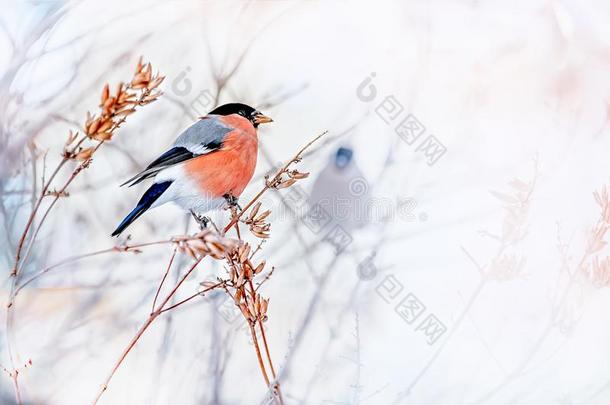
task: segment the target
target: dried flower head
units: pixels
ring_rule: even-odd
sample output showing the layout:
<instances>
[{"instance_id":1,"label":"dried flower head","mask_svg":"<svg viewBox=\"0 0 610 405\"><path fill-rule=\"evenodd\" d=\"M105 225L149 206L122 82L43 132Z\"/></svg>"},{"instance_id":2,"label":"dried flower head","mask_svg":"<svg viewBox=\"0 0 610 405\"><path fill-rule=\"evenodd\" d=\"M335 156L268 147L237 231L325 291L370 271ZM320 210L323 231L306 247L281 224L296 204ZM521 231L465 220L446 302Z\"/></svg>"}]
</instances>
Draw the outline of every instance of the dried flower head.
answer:
<instances>
[{"instance_id":1,"label":"dried flower head","mask_svg":"<svg viewBox=\"0 0 610 405\"><path fill-rule=\"evenodd\" d=\"M287 168L280 170L270 181L269 176L266 176L266 183L269 188L282 189L290 187L294 184L299 180L307 178L309 175L309 173L305 173L294 170L289 170ZM296 163L301 159L294 159L291 163Z\"/></svg>"},{"instance_id":2,"label":"dried flower head","mask_svg":"<svg viewBox=\"0 0 610 405\"><path fill-rule=\"evenodd\" d=\"M610 198L605 185L601 190L593 193L596 202L600 208L600 214L597 222L589 232L583 262L579 270L586 280L595 288L602 288L610 285L610 258L606 256L602 257L599 253L608 245L605 239L607 233L610 228Z\"/></svg>"},{"instance_id":3,"label":"dried flower head","mask_svg":"<svg viewBox=\"0 0 610 405\"><path fill-rule=\"evenodd\" d=\"M610 286L610 257L598 258L600 257L596 256L592 260L590 266L586 266L584 270L589 281L594 287L599 288Z\"/></svg>"},{"instance_id":4,"label":"dried flower head","mask_svg":"<svg viewBox=\"0 0 610 405\"><path fill-rule=\"evenodd\" d=\"M216 259L222 259L226 257L239 246L239 241L232 239L223 237L212 231L208 230L204 230L191 236L186 235L173 237L172 241L178 247L179 251L187 253L196 259L203 256L210 256Z\"/></svg>"},{"instance_id":5,"label":"dried flower head","mask_svg":"<svg viewBox=\"0 0 610 405\"><path fill-rule=\"evenodd\" d=\"M257 237L265 239L270 236L269 231L270 233L271 224L266 222L265 221L272 211L267 210L259 214L261 204L259 201L251 210L247 218L241 220L244 224L248 225L250 232Z\"/></svg>"},{"instance_id":6,"label":"dried flower head","mask_svg":"<svg viewBox=\"0 0 610 405\"><path fill-rule=\"evenodd\" d=\"M126 119L126 117L135 112L137 106L145 105L154 101L162 94L157 88L164 81L164 76L152 75L152 67L150 63L143 65L141 57L137 65L136 72L129 84L119 83L113 93L107 83L103 87L99 106L100 110L97 114L87 113L84 125L84 131L86 138L103 143L112 139L114 133ZM78 134L70 131L65 144L63 156L68 159L87 160L95 153L98 147L82 149L81 145L85 138L78 140Z\"/></svg>"},{"instance_id":7,"label":"dried flower head","mask_svg":"<svg viewBox=\"0 0 610 405\"><path fill-rule=\"evenodd\" d=\"M494 259L491 263L489 268L486 273L486 276L497 281L507 281L515 279L521 275L526 263L525 258L520 258L514 254L506 254Z\"/></svg>"},{"instance_id":8,"label":"dried flower head","mask_svg":"<svg viewBox=\"0 0 610 405\"><path fill-rule=\"evenodd\" d=\"M509 183L510 191L506 192L490 191L493 196L504 203L504 209L507 211L503 222L501 234L495 238L508 245L513 244L523 239L526 233L526 222L529 210L530 201L530 197L533 190L534 181L528 182L516 178Z\"/></svg>"}]
</instances>

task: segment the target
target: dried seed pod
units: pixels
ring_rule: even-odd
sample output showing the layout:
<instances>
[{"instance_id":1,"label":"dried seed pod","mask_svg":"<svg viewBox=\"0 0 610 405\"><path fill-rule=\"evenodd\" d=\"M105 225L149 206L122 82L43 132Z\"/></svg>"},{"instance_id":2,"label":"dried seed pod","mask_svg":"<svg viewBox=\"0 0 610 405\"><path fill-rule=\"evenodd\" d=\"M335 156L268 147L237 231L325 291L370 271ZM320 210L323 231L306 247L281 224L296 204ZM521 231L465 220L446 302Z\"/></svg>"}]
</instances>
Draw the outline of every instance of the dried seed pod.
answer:
<instances>
[{"instance_id":1,"label":"dried seed pod","mask_svg":"<svg viewBox=\"0 0 610 405\"><path fill-rule=\"evenodd\" d=\"M262 239L266 239L270 237L270 235L264 232L257 231L255 230L251 230L253 234L257 237Z\"/></svg>"},{"instance_id":2,"label":"dried seed pod","mask_svg":"<svg viewBox=\"0 0 610 405\"><path fill-rule=\"evenodd\" d=\"M238 303L240 301L243 295L243 291L242 289L238 289L235 294L235 299Z\"/></svg>"},{"instance_id":3,"label":"dried seed pod","mask_svg":"<svg viewBox=\"0 0 610 405\"><path fill-rule=\"evenodd\" d=\"M99 118L94 118L94 116L93 116L86 122L85 126L86 130L86 134L90 136L96 132L100 125L100 121Z\"/></svg>"},{"instance_id":4,"label":"dried seed pod","mask_svg":"<svg viewBox=\"0 0 610 405\"><path fill-rule=\"evenodd\" d=\"M288 174L295 179L303 179L308 177L310 173L305 173L299 172L296 170L294 170Z\"/></svg>"},{"instance_id":5,"label":"dried seed pod","mask_svg":"<svg viewBox=\"0 0 610 405\"><path fill-rule=\"evenodd\" d=\"M200 283L201 286L207 289L207 288L211 288L217 286L215 285L219 284L211 281L205 281Z\"/></svg>"},{"instance_id":6,"label":"dried seed pod","mask_svg":"<svg viewBox=\"0 0 610 405\"><path fill-rule=\"evenodd\" d=\"M95 148L91 147L82 150L73 157L77 160L84 161L90 159L93 153L94 153L94 149Z\"/></svg>"},{"instance_id":7,"label":"dried seed pod","mask_svg":"<svg viewBox=\"0 0 610 405\"><path fill-rule=\"evenodd\" d=\"M225 257L226 255L225 250L226 250L224 246L218 243L212 242L208 244L209 252L208 254L212 257L216 259L221 259Z\"/></svg>"},{"instance_id":8,"label":"dried seed pod","mask_svg":"<svg viewBox=\"0 0 610 405\"><path fill-rule=\"evenodd\" d=\"M145 81L149 83L152 77L152 67L150 63L151 62L147 63L143 73L144 73Z\"/></svg>"},{"instance_id":9,"label":"dried seed pod","mask_svg":"<svg viewBox=\"0 0 610 405\"><path fill-rule=\"evenodd\" d=\"M236 283L235 283L237 287L241 287L244 284L245 280L245 275L243 271L241 271L238 278L237 279Z\"/></svg>"},{"instance_id":10,"label":"dried seed pod","mask_svg":"<svg viewBox=\"0 0 610 405\"><path fill-rule=\"evenodd\" d=\"M261 309L260 296L257 296L255 300L254 308L255 310L254 314L260 315L261 311L260 313Z\"/></svg>"},{"instance_id":11,"label":"dried seed pod","mask_svg":"<svg viewBox=\"0 0 610 405\"><path fill-rule=\"evenodd\" d=\"M271 213L271 211L269 210L267 210L257 217L257 221L260 221L258 222L265 220Z\"/></svg>"},{"instance_id":12,"label":"dried seed pod","mask_svg":"<svg viewBox=\"0 0 610 405\"><path fill-rule=\"evenodd\" d=\"M73 143L77 138L78 136L78 132L74 133L72 132L74 131L70 130L65 144L65 147L67 147Z\"/></svg>"},{"instance_id":13,"label":"dried seed pod","mask_svg":"<svg viewBox=\"0 0 610 405\"><path fill-rule=\"evenodd\" d=\"M95 131L98 132L105 132L109 130L112 126L113 125L113 121L109 118L107 118L102 121L100 127Z\"/></svg>"},{"instance_id":14,"label":"dried seed pod","mask_svg":"<svg viewBox=\"0 0 610 405\"><path fill-rule=\"evenodd\" d=\"M110 132L96 132L96 133L90 136L90 138L99 141L106 141L111 139L112 137L112 133Z\"/></svg>"},{"instance_id":15,"label":"dried seed pod","mask_svg":"<svg viewBox=\"0 0 610 405\"><path fill-rule=\"evenodd\" d=\"M268 308L269 299L267 298L268 299L263 299L261 303L261 314L262 316L266 316L266 315Z\"/></svg>"},{"instance_id":16,"label":"dried seed pod","mask_svg":"<svg viewBox=\"0 0 610 405\"><path fill-rule=\"evenodd\" d=\"M136 95L132 93L123 92L119 97L118 95L118 103L122 104L120 105L129 104L133 104L136 97Z\"/></svg>"},{"instance_id":17,"label":"dried seed pod","mask_svg":"<svg viewBox=\"0 0 610 405\"><path fill-rule=\"evenodd\" d=\"M244 269L244 275L247 280L249 280L252 278L253 274L253 270L251 266L247 264L245 264L243 265Z\"/></svg>"},{"instance_id":18,"label":"dried seed pod","mask_svg":"<svg viewBox=\"0 0 610 405\"><path fill-rule=\"evenodd\" d=\"M281 189L289 187L295 183L296 181L296 179L292 178L290 178L279 183L275 188L277 189Z\"/></svg>"},{"instance_id":19,"label":"dried seed pod","mask_svg":"<svg viewBox=\"0 0 610 405\"><path fill-rule=\"evenodd\" d=\"M138 89L146 87L147 81L146 82L146 77L144 73L137 73L133 78L131 82L131 87L134 89Z\"/></svg>"},{"instance_id":20,"label":"dried seed pod","mask_svg":"<svg viewBox=\"0 0 610 405\"><path fill-rule=\"evenodd\" d=\"M247 259L249 256L251 249L249 244L247 243L243 245L242 245L239 250L239 261L240 263L244 263Z\"/></svg>"},{"instance_id":21,"label":"dried seed pod","mask_svg":"<svg viewBox=\"0 0 610 405\"><path fill-rule=\"evenodd\" d=\"M227 257L228 254L239 245L236 240L222 237L208 230L206 230L190 236L183 235L172 238L172 242L176 243L180 249L190 254L193 253L198 253L203 256L208 255L217 259L221 259Z\"/></svg>"},{"instance_id":22,"label":"dried seed pod","mask_svg":"<svg viewBox=\"0 0 610 405\"><path fill-rule=\"evenodd\" d=\"M254 274L259 274L264 268L266 264L266 262L264 259L254 270Z\"/></svg>"},{"instance_id":23,"label":"dried seed pod","mask_svg":"<svg viewBox=\"0 0 610 405\"><path fill-rule=\"evenodd\" d=\"M116 102L116 98L114 97L110 97L104 102L103 107L105 109L110 109Z\"/></svg>"},{"instance_id":24,"label":"dried seed pod","mask_svg":"<svg viewBox=\"0 0 610 405\"><path fill-rule=\"evenodd\" d=\"M166 76L160 76L156 75L158 76L152 80L149 86L149 90L150 88L151 90L156 88L164 81L165 77Z\"/></svg>"},{"instance_id":25,"label":"dried seed pod","mask_svg":"<svg viewBox=\"0 0 610 405\"><path fill-rule=\"evenodd\" d=\"M242 313L247 320L251 321L252 319L252 315L249 310L249 309L243 302L239 304L239 307Z\"/></svg>"},{"instance_id":26,"label":"dried seed pod","mask_svg":"<svg viewBox=\"0 0 610 405\"><path fill-rule=\"evenodd\" d=\"M116 112L115 115L120 116L126 117L130 115L136 111L135 108L126 108Z\"/></svg>"},{"instance_id":27,"label":"dried seed pod","mask_svg":"<svg viewBox=\"0 0 610 405\"><path fill-rule=\"evenodd\" d=\"M254 219L254 218L258 212L262 204L260 203L262 202L257 202L253 208L252 208L250 212L249 219Z\"/></svg>"},{"instance_id":28,"label":"dried seed pod","mask_svg":"<svg viewBox=\"0 0 610 405\"><path fill-rule=\"evenodd\" d=\"M109 86L110 85L106 84L105 85L102 92L101 101L101 105L103 105L108 98L109 96Z\"/></svg>"}]
</instances>

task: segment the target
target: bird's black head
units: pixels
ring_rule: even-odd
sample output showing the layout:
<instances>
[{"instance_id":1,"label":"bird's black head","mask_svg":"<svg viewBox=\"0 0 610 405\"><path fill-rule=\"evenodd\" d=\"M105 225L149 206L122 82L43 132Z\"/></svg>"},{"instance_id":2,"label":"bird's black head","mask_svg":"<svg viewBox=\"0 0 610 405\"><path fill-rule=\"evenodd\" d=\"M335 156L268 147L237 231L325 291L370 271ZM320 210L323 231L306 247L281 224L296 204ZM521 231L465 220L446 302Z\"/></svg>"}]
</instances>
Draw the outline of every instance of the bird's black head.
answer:
<instances>
[{"instance_id":1,"label":"bird's black head","mask_svg":"<svg viewBox=\"0 0 610 405\"><path fill-rule=\"evenodd\" d=\"M274 120L264 115L259 111L245 104L239 103L229 103L220 106L211 111L209 114L219 115L226 116L236 114L244 117L251 121L254 127L257 128L259 124L271 122Z\"/></svg>"},{"instance_id":2,"label":"bird's black head","mask_svg":"<svg viewBox=\"0 0 610 405\"><path fill-rule=\"evenodd\" d=\"M352 149L345 147L340 147L337 151L335 155L335 165L340 169L342 169L346 167L351 161L353 156L353 152Z\"/></svg>"}]
</instances>

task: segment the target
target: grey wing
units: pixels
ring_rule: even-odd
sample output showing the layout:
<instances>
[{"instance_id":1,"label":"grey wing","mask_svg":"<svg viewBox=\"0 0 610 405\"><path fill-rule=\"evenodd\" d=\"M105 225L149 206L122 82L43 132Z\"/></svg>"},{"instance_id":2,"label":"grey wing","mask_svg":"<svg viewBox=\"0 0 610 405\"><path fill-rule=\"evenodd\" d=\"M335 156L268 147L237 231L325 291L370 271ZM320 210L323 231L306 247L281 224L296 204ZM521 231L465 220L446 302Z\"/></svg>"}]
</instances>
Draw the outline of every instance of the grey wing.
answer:
<instances>
[{"instance_id":1,"label":"grey wing","mask_svg":"<svg viewBox=\"0 0 610 405\"><path fill-rule=\"evenodd\" d=\"M227 133L233 129L225 125L215 116L206 116L185 130L176 140L173 145L175 147L184 147L193 153L198 155L208 153L209 151L219 149Z\"/></svg>"},{"instance_id":2,"label":"grey wing","mask_svg":"<svg viewBox=\"0 0 610 405\"><path fill-rule=\"evenodd\" d=\"M120 185L122 186L131 183L130 187L146 179L153 177L162 170L169 167L201 155L212 152L221 148L224 138L232 129L226 126L216 119L205 117L200 120L185 130L176 140L171 149L166 152L155 160L144 170Z\"/></svg>"}]
</instances>

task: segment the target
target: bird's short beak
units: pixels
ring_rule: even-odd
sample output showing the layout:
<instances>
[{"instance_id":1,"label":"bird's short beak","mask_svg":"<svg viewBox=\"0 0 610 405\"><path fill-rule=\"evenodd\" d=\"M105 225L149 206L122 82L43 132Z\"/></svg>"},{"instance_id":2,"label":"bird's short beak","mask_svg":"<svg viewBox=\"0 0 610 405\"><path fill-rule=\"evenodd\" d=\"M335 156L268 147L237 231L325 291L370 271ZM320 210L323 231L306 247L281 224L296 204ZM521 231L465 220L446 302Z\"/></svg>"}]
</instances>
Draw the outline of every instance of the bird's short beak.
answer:
<instances>
[{"instance_id":1,"label":"bird's short beak","mask_svg":"<svg viewBox=\"0 0 610 405\"><path fill-rule=\"evenodd\" d=\"M254 116L254 120L253 120L255 124L261 124L273 122L273 119L262 114L263 113L259 113Z\"/></svg>"}]
</instances>

